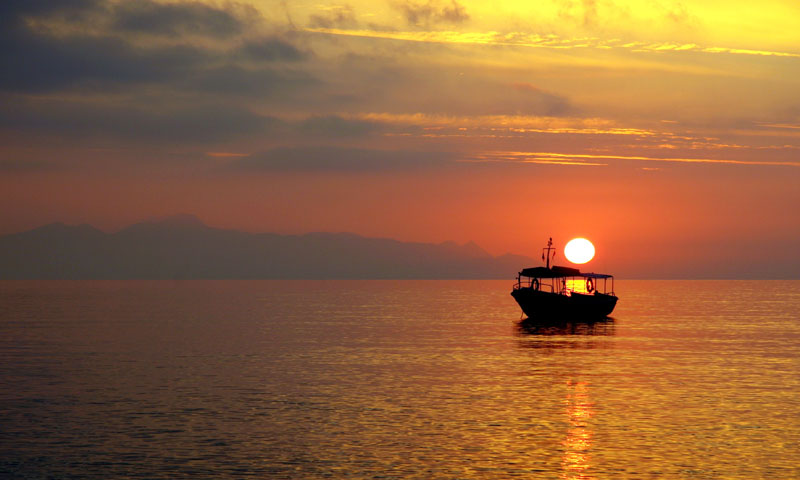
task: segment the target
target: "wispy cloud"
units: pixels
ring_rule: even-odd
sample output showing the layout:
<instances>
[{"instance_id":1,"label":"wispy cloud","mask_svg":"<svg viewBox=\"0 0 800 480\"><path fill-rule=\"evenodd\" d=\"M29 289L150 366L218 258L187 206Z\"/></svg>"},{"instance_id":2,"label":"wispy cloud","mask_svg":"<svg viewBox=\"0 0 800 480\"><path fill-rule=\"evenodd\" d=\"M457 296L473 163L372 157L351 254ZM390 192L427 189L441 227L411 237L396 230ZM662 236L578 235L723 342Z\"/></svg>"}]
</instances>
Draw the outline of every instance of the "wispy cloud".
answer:
<instances>
[{"instance_id":1,"label":"wispy cloud","mask_svg":"<svg viewBox=\"0 0 800 480\"><path fill-rule=\"evenodd\" d=\"M332 35L383 39L404 41L447 44L462 44L559 49L618 49L636 52L651 52L655 53L672 52L698 52L702 53L785 57L800 58L800 53L712 46L704 46L692 43L648 42L626 42L616 39L609 40L593 37L566 38L553 34L544 35L521 32L513 32L503 33L495 31L481 32L439 31L391 31L360 29L307 28L307 32Z\"/></svg>"},{"instance_id":2,"label":"wispy cloud","mask_svg":"<svg viewBox=\"0 0 800 480\"><path fill-rule=\"evenodd\" d=\"M370 121L390 124L409 125L417 126L429 129L460 129L479 128L494 132L537 133L591 134L651 136L658 135L657 131L618 125L613 121L608 119L591 117L567 117L512 115L483 115L461 116L417 113L411 114L399 114L384 112L373 112L354 115L352 117Z\"/></svg>"},{"instance_id":3,"label":"wispy cloud","mask_svg":"<svg viewBox=\"0 0 800 480\"><path fill-rule=\"evenodd\" d=\"M504 161L526 163L543 163L548 161L552 163L563 162L568 165L579 164L588 160L613 160L674 163L717 164L768 166L779 166L800 167L800 161L765 161L726 159L657 157L602 154L579 154L548 152L532 152L506 151L504 152L486 152L475 156L475 161ZM593 165L605 165L603 164L588 164Z\"/></svg>"},{"instance_id":4,"label":"wispy cloud","mask_svg":"<svg viewBox=\"0 0 800 480\"><path fill-rule=\"evenodd\" d=\"M800 130L800 125L793 124L771 123L761 123L756 126L767 128L781 129Z\"/></svg>"},{"instance_id":5,"label":"wispy cloud","mask_svg":"<svg viewBox=\"0 0 800 480\"><path fill-rule=\"evenodd\" d=\"M447 1L431 0L424 2L419 2L406 0L401 2L394 2L394 7L401 11L410 25L427 25L433 23L462 23L470 18L463 5L454 0Z\"/></svg>"},{"instance_id":6,"label":"wispy cloud","mask_svg":"<svg viewBox=\"0 0 800 480\"><path fill-rule=\"evenodd\" d=\"M319 6L320 13L312 14L309 19L311 27L323 28L346 27L353 27L358 25L354 8L349 5L336 5L332 6Z\"/></svg>"},{"instance_id":7,"label":"wispy cloud","mask_svg":"<svg viewBox=\"0 0 800 480\"><path fill-rule=\"evenodd\" d=\"M224 152L213 152L209 151L211 152L206 152L206 155L211 157L218 158L228 158L245 157L250 156L250 153Z\"/></svg>"},{"instance_id":8,"label":"wispy cloud","mask_svg":"<svg viewBox=\"0 0 800 480\"><path fill-rule=\"evenodd\" d=\"M583 160L572 159L564 157L550 157L544 156L538 157L534 155L528 156L515 155L519 152L490 152L476 155L470 158L459 160L460 163L522 163L553 165L580 166L608 166L607 163L588 162ZM513 155L504 155L510 153Z\"/></svg>"}]
</instances>

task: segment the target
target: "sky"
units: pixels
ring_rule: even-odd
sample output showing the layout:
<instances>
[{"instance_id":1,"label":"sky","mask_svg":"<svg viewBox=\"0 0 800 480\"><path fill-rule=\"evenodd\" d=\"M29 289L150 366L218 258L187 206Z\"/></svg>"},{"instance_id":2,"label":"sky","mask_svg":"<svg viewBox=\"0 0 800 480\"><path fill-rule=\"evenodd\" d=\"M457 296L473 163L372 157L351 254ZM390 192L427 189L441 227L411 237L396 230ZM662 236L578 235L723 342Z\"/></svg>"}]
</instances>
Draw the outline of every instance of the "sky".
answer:
<instances>
[{"instance_id":1,"label":"sky","mask_svg":"<svg viewBox=\"0 0 800 480\"><path fill-rule=\"evenodd\" d=\"M632 277L722 277L799 278L800 263L800 3L793 1L540 0L532 3L429 0L205 2L199 1L5 0L0 11L0 235L55 222L89 223L109 232L144 219L180 213L193 213L210 225L249 231L293 234L320 231L343 232L417 242L473 241L496 256L508 252L538 257L548 236L561 246L579 235L594 241L598 256L586 268Z\"/></svg>"}]
</instances>

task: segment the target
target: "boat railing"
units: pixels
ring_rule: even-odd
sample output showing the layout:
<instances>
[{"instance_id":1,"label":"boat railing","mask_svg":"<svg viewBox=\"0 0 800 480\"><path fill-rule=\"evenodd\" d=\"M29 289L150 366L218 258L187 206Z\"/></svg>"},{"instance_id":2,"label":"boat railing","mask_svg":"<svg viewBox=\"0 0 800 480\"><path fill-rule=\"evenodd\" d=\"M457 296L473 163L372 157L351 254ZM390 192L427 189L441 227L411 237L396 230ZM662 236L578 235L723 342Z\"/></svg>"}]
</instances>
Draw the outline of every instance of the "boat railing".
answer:
<instances>
[{"instance_id":1,"label":"boat railing","mask_svg":"<svg viewBox=\"0 0 800 480\"><path fill-rule=\"evenodd\" d=\"M573 292L583 294L610 295L615 297L614 286L614 277L609 275L597 276L581 276L548 278L528 277L517 276L517 282L512 286L512 290L519 290L524 288L528 288L540 291L556 293L563 295L571 295ZM591 289L588 287L591 280ZM610 291L609 284L608 280L610 280Z\"/></svg>"},{"instance_id":2,"label":"boat railing","mask_svg":"<svg viewBox=\"0 0 800 480\"><path fill-rule=\"evenodd\" d=\"M550 292L556 292L554 279L548 279L533 277L524 277L518 276L517 281L512 287L513 290L518 290L524 288L529 288L541 291Z\"/></svg>"}]
</instances>

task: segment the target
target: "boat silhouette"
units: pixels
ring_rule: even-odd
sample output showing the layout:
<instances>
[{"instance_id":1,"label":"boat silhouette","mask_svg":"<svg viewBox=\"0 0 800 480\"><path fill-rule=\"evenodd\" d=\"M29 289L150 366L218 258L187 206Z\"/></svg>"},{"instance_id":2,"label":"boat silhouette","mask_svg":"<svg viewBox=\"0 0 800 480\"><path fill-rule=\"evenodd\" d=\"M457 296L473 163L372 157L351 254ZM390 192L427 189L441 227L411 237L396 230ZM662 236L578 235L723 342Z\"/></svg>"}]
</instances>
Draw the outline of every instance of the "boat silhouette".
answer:
<instances>
[{"instance_id":1,"label":"boat silhouette","mask_svg":"<svg viewBox=\"0 0 800 480\"><path fill-rule=\"evenodd\" d=\"M575 268L560 266L550 266L551 254L554 250L551 237L543 251L547 266L526 268L519 272L511 294L527 317L533 320L543 320L566 319L589 321L605 318L614 310L618 299L614 292L614 276L600 273L584 273Z\"/></svg>"}]
</instances>

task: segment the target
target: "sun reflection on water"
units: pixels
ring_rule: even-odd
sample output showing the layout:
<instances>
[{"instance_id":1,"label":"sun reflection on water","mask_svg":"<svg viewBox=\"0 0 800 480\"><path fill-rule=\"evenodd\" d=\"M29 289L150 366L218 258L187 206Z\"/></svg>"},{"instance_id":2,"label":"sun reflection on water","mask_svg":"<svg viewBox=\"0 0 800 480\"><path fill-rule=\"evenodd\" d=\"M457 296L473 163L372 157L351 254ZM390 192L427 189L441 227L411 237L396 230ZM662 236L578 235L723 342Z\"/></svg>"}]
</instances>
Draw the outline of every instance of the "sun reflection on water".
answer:
<instances>
[{"instance_id":1,"label":"sun reflection on water","mask_svg":"<svg viewBox=\"0 0 800 480\"><path fill-rule=\"evenodd\" d=\"M565 440L562 443L564 450L562 461L562 471L560 478L567 480L591 480L595 478L589 473L591 465L591 450L593 433L589 424L589 420L594 414L593 404L589 398L588 387L588 382L576 382L571 380L567 382L568 391L565 402L566 406L566 412L569 424Z\"/></svg>"}]
</instances>

